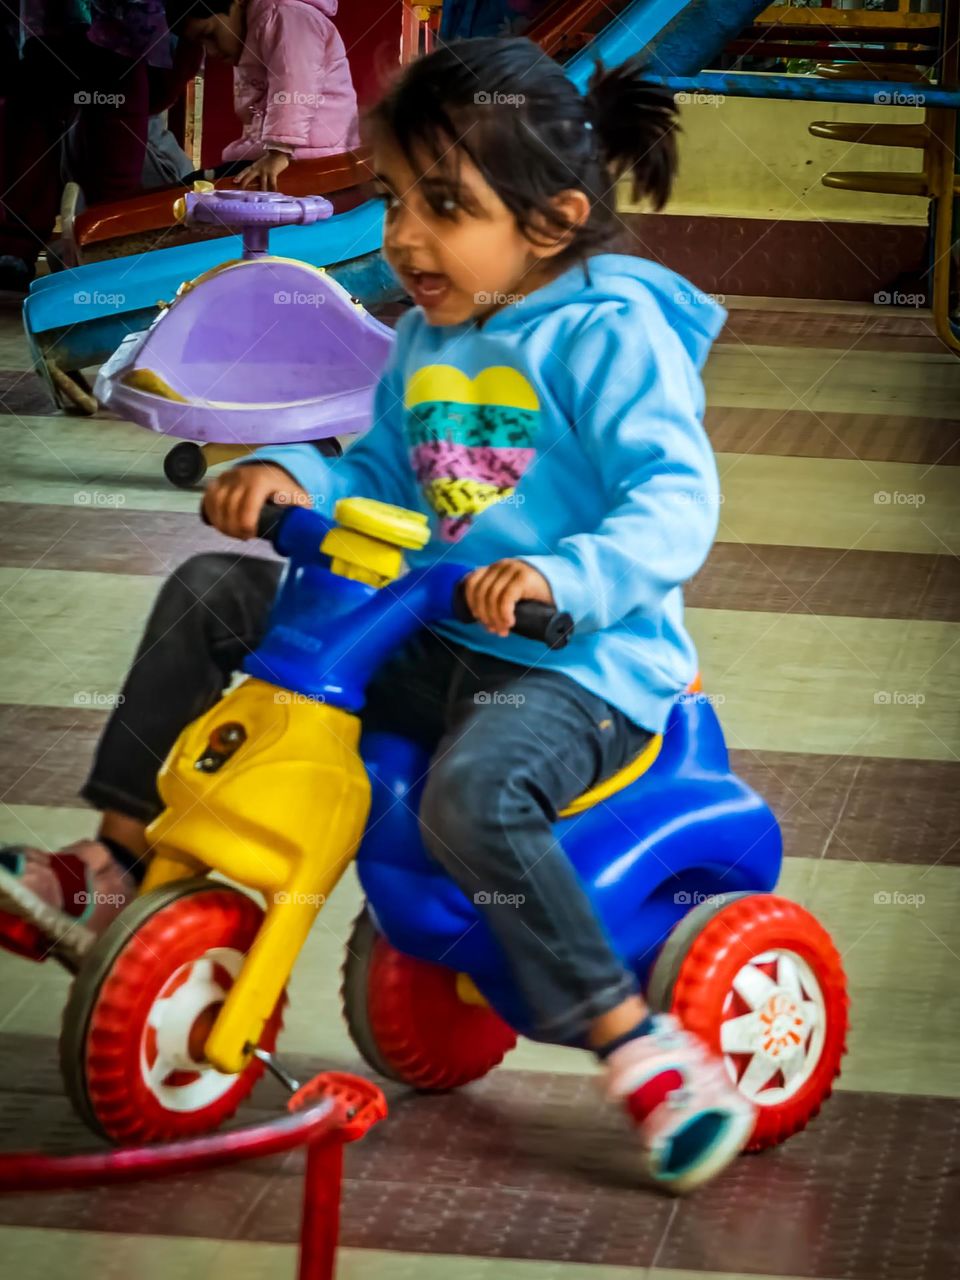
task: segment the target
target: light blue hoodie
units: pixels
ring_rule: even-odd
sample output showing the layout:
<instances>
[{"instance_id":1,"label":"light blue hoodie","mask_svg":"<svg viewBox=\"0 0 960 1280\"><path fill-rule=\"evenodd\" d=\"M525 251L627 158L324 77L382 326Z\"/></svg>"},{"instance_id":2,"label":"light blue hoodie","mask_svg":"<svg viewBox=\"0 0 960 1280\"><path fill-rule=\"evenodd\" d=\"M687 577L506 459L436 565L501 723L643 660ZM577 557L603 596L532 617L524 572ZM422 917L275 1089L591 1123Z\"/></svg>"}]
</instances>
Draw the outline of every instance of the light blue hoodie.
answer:
<instances>
[{"instance_id":1,"label":"light blue hoodie","mask_svg":"<svg viewBox=\"0 0 960 1280\"><path fill-rule=\"evenodd\" d=\"M435 536L427 548L408 557L414 566L445 558L476 567L509 557L524 559L547 578L558 607L573 614L577 629L568 647L557 652L516 636L496 637L479 626L447 622L438 630L467 646L518 663L562 671L652 732L663 731L673 698L696 675L696 653L684 626L681 585L702 566L717 530L719 492L715 461L702 425L704 394L699 371L727 313L677 274L643 259L606 253L592 258L482 322L432 327L417 308L399 323L396 345L376 391L373 427L338 460L325 460L311 444L265 447L250 459L278 462L327 511L344 495L366 496L428 513Z\"/></svg>"}]
</instances>

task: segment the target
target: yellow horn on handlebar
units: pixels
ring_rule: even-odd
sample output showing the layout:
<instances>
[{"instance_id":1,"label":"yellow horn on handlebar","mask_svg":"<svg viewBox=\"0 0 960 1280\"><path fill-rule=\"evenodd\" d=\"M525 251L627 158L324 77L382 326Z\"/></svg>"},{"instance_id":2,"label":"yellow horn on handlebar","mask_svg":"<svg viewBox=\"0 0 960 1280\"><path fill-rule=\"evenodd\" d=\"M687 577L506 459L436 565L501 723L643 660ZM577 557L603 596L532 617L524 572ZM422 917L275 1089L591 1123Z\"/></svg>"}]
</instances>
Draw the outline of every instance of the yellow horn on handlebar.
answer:
<instances>
[{"instance_id":1,"label":"yellow horn on handlebar","mask_svg":"<svg viewBox=\"0 0 960 1280\"><path fill-rule=\"evenodd\" d=\"M396 579L403 570L403 549L419 549L425 546L431 537L426 514L370 499L348 498L338 501L334 514L339 526L328 532L321 545L321 550L331 557L331 570L341 576L360 581L379 588Z\"/></svg>"}]
</instances>

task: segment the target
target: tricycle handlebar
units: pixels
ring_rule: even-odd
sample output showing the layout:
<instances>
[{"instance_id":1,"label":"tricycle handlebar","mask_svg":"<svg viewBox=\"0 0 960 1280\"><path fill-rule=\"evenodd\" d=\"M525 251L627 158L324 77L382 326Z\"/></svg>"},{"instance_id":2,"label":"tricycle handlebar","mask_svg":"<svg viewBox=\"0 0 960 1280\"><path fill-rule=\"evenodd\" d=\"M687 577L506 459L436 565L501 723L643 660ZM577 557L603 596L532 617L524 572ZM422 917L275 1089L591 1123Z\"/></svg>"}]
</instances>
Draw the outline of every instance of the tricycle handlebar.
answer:
<instances>
[{"instance_id":1,"label":"tricycle handlebar","mask_svg":"<svg viewBox=\"0 0 960 1280\"><path fill-rule=\"evenodd\" d=\"M573 620L570 614L540 601L522 600L516 605L513 633L534 640L543 642L548 648L559 649L567 644L574 628ZM257 530L258 536L270 542L281 555L292 555L301 538L283 537L288 515L304 509L267 502L263 507L259 516ZM458 621L467 622L476 621L466 601L464 575L456 585L449 613ZM321 534L332 526L327 518L308 512L311 525ZM313 546L319 545L315 534L311 541Z\"/></svg>"}]
</instances>

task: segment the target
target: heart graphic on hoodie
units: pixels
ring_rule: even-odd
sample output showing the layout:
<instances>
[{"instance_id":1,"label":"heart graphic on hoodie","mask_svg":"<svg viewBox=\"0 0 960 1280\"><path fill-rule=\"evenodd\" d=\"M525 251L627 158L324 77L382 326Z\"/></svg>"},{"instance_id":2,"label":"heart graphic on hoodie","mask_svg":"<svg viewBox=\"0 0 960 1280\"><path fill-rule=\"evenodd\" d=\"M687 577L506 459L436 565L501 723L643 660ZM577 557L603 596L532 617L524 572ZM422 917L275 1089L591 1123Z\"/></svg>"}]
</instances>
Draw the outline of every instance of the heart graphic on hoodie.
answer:
<instances>
[{"instance_id":1,"label":"heart graphic on hoodie","mask_svg":"<svg viewBox=\"0 0 960 1280\"><path fill-rule=\"evenodd\" d=\"M404 401L406 410L405 429L412 466L427 499L439 518L439 535L444 541L456 542L469 530L475 517L490 506L510 497L536 454L533 444L540 424L540 402L530 382L514 368L491 365L472 379L452 365L428 365L418 370L407 383Z\"/></svg>"}]
</instances>

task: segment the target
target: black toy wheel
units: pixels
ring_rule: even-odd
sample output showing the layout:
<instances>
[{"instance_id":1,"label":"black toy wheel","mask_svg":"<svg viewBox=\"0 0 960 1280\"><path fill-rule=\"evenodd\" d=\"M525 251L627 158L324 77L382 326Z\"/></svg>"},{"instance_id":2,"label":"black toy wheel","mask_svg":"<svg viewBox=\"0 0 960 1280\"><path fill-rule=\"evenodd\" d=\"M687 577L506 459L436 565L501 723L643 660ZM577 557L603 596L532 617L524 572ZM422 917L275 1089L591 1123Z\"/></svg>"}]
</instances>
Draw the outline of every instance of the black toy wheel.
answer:
<instances>
[{"instance_id":1,"label":"black toy wheel","mask_svg":"<svg viewBox=\"0 0 960 1280\"><path fill-rule=\"evenodd\" d=\"M175 487L187 489L198 485L205 476L207 469L207 462L201 447L191 442L181 442L168 451L164 458L163 467L166 477Z\"/></svg>"}]
</instances>

